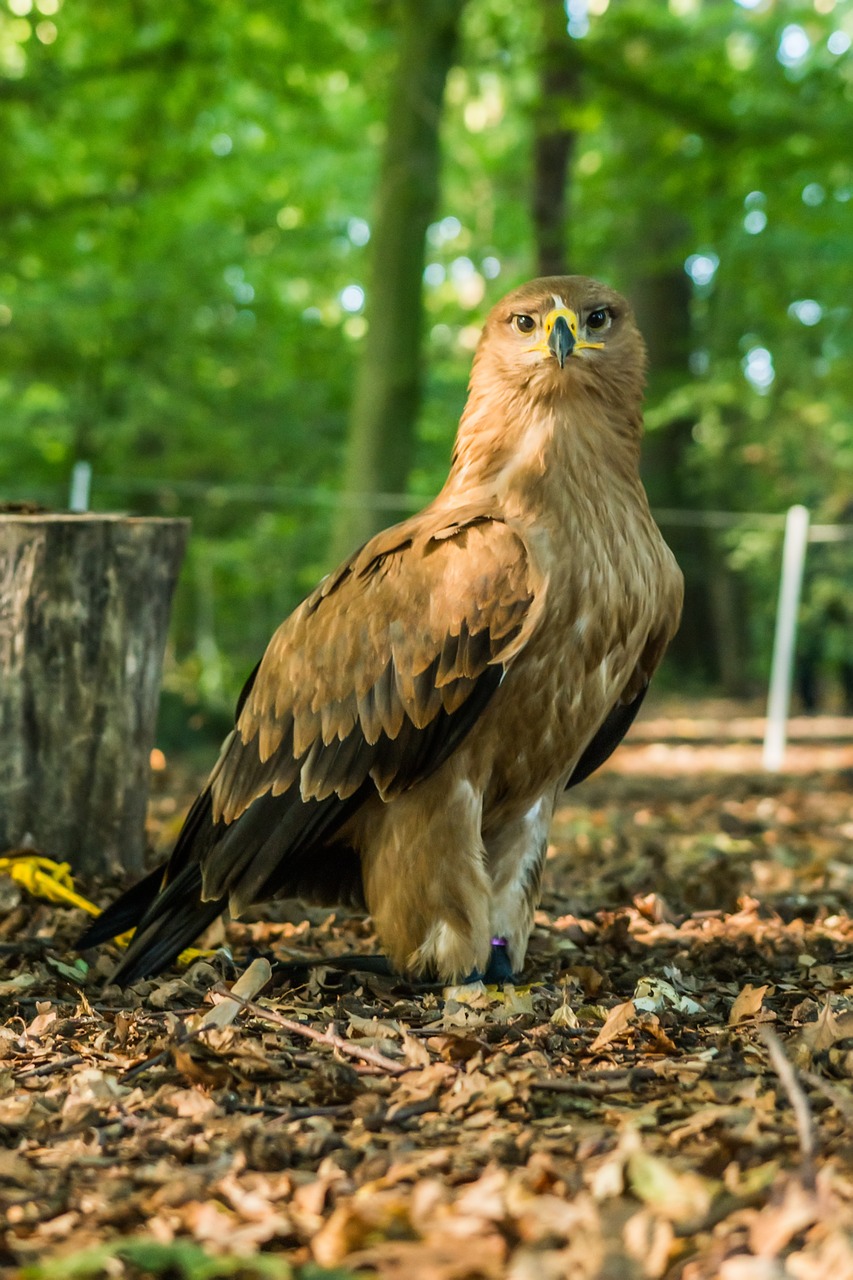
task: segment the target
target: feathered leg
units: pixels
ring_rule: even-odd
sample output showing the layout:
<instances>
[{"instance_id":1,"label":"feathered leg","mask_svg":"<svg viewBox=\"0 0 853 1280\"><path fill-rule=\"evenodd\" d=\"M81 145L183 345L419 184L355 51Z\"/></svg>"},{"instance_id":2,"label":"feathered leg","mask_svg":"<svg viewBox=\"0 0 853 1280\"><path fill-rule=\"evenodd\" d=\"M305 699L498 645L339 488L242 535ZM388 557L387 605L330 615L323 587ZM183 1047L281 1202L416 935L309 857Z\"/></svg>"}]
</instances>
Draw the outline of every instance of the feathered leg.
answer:
<instances>
[{"instance_id":1,"label":"feathered leg","mask_svg":"<svg viewBox=\"0 0 853 1280\"><path fill-rule=\"evenodd\" d=\"M490 927L493 951L487 978L494 981L504 981L522 968L536 908L539 902L542 875L555 799L554 795L547 795L540 798L533 807L516 820L505 823L497 830L486 835L488 867L492 877ZM502 965L499 948L503 943L508 964Z\"/></svg>"},{"instance_id":2,"label":"feathered leg","mask_svg":"<svg viewBox=\"0 0 853 1280\"><path fill-rule=\"evenodd\" d=\"M413 975L430 974L447 983L460 982L475 969L485 971L490 952L489 911L490 887L480 829L482 797L468 781L450 776L445 771L394 800L393 805L373 810L370 824L361 831L362 871L367 906L394 968Z\"/></svg>"}]
</instances>

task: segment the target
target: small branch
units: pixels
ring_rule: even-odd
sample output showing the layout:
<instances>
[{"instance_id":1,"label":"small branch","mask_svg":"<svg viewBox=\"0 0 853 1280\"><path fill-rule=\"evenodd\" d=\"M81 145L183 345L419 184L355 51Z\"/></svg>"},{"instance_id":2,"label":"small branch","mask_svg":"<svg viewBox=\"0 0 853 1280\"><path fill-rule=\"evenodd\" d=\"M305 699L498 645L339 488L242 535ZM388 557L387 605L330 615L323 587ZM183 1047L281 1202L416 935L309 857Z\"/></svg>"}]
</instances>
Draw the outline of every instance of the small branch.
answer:
<instances>
[{"instance_id":1,"label":"small branch","mask_svg":"<svg viewBox=\"0 0 853 1280\"><path fill-rule=\"evenodd\" d=\"M82 1054L74 1053L62 1058L53 1060L23 1073L18 1078L19 1082L48 1075L78 1064L83 1061Z\"/></svg>"},{"instance_id":2,"label":"small branch","mask_svg":"<svg viewBox=\"0 0 853 1280\"><path fill-rule=\"evenodd\" d=\"M759 1033L768 1050L770 1061L790 1102L794 1115L801 1155L803 1181L809 1190L815 1190L815 1136L811 1112L807 1097L797 1078L794 1067L786 1055L781 1041L769 1027L761 1026Z\"/></svg>"},{"instance_id":3,"label":"small branch","mask_svg":"<svg viewBox=\"0 0 853 1280\"><path fill-rule=\"evenodd\" d=\"M401 1106L396 1109L390 1108L385 1118L388 1125L399 1125L407 1122L411 1119L421 1115L440 1110L439 1094L432 1094L427 1098L405 1106Z\"/></svg>"},{"instance_id":4,"label":"small branch","mask_svg":"<svg viewBox=\"0 0 853 1280\"><path fill-rule=\"evenodd\" d=\"M311 1107L280 1107L266 1104L260 1105L238 1102L224 1104L228 1113L259 1114L266 1115L285 1122L295 1121L320 1116L332 1117L346 1114L352 1110L352 1104L350 1103Z\"/></svg>"},{"instance_id":5,"label":"small branch","mask_svg":"<svg viewBox=\"0 0 853 1280\"><path fill-rule=\"evenodd\" d=\"M853 1099L839 1087L824 1079L816 1073L806 1070L801 1070L800 1074L804 1081L821 1094L833 1105L844 1118L853 1129Z\"/></svg>"},{"instance_id":6,"label":"small branch","mask_svg":"<svg viewBox=\"0 0 853 1280\"><path fill-rule=\"evenodd\" d=\"M368 1047L360 1047L356 1044L330 1032L321 1032L310 1026L296 1022L250 1000L242 999L234 995L233 991L223 987L216 987L212 989L221 994L227 995L256 1016L315 1042L337 1049L344 1054L371 1064L391 1074L398 1075L407 1072L410 1068L392 1060L379 1052Z\"/></svg>"},{"instance_id":7,"label":"small branch","mask_svg":"<svg viewBox=\"0 0 853 1280\"><path fill-rule=\"evenodd\" d=\"M135 1079L149 1069L155 1066L163 1064L171 1058L171 1047L141 1061L131 1068L125 1071L120 1078L120 1083L125 1084Z\"/></svg>"},{"instance_id":8,"label":"small branch","mask_svg":"<svg viewBox=\"0 0 853 1280\"><path fill-rule=\"evenodd\" d=\"M634 1068L630 1070L609 1070L592 1073L583 1079L575 1078L564 1078L532 1080L529 1088L591 1097L607 1097L616 1092L628 1090L633 1091L646 1084L662 1081L660 1075L651 1068Z\"/></svg>"}]
</instances>

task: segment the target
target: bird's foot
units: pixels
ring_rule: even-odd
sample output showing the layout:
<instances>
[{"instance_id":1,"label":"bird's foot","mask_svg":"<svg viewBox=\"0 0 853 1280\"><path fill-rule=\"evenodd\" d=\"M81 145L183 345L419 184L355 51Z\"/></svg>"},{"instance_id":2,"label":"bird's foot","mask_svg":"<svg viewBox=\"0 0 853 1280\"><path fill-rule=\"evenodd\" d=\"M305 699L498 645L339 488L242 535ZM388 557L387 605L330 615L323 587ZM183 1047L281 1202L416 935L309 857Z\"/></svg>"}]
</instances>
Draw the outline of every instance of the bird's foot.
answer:
<instances>
[{"instance_id":1,"label":"bird's foot","mask_svg":"<svg viewBox=\"0 0 853 1280\"><path fill-rule=\"evenodd\" d=\"M464 985L481 982L487 985L502 985L513 980L513 971L509 956L507 939L502 937L493 937L491 943L490 956L484 973L475 968L467 977L463 979L460 985Z\"/></svg>"},{"instance_id":2,"label":"bird's foot","mask_svg":"<svg viewBox=\"0 0 853 1280\"><path fill-rule=\"evenodd\" d=\"M494 984L500 985L512 981L514 977L512 966L509 955L507 938L497 937L492 939L490 957L484 978L487 985Z\"/></svg>"},{"instance_id":3,"label":"bird's foot","mask_svg":"<svg viewBox=\"0 0 853 1280\"><path fill-rule=\"evenodd\" d=\"M278 975L296 980L306 980L312 969L321 967L345 973L361 973L394 978L399 976L384 955L368 955L348 953L334 957L323 957L292 961L277 960L275 970ZM492 938L491 952L485 971L474 969L456 985L480 983L487 985L502 985L513 980L513 972L509 957L507 939L500 937ZM419 980L401 977L413 990L432 990L447 985L434 974L426 974Z\"/></svg>"}]
</instances>

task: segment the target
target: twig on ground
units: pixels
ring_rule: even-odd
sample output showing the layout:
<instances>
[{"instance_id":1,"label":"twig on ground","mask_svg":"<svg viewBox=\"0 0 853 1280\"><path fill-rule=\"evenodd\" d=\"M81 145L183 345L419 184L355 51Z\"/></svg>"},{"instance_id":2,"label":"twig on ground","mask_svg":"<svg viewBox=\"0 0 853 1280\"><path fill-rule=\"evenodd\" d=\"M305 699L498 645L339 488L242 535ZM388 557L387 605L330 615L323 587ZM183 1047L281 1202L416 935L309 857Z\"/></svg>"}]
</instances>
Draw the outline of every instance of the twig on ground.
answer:
<instances>
[{"instance_id":1,"label":"twig on ground","mask_svg":"<svg viewBox=\"0 0 853 1280\"><path fill-rule=\"evenodd\" d=\"M257 1016L313 1041L337 1049L344 1054L361 1060L392 1074L399 1075L411 1069L406 1065L396 1062L375 1050L368 1047L362 1047L330 1032L321 1032L310 1026L289 1019L253 1001L240 998L225 987L214 987L214 991L225 994L238 1001L241 1006Z\"/></svg>"},{"instance_id":2,"label":"twig on ground","mask_svg":"<svg viewBox=\"0 0 853 1280\"><path fill-rule=\"evenodd\" d=\"M75 1066L84 1060L80 1053L73 1053L64 1057L50 1061L21 1074L17 1079L20 1081L49 1075L68 1067Z\"/></svg>"},{"instance_id":3,"label":"twig on ground","mask_svg":"<svg viewBox=\"0 0 853 1280\"><path fill-rule=\"evenodd\" d=\"M584 1078L564 1078L533 1080L529 1083L531 1088L594 1097L605 1097L615 1092L635 1089L639 1086L657 1081L661 1083L661 1077L651 1068L641 1068L626 1070L608 1070L591 1073Z\"/></svg>"},{"instance_id":4,"label":"twig on ground","mask_svg":"<svg viewBox=\"0 0 853 1280\"><path fill-rule=\"evenodd\" d=\"M815 1190L815 1139L813 1121L807 1097L797 1078L794 1067L786 1055L782 1044L776 1034L767 1026L760 1026L759 1033L768 1050L770 1061L790 1102L794 1115L801 1156L803 1181L809 1190Z\"/></svg>"},{"instance_id":5,"label":"twig on ground","mask_svg":"<svg viewBox=\"0 0 853 1280\"><path fill-rule=\"evenodd\" d=\"M171 1047L158 1053L136 1064L123 1073L120 1079L121 1084L125 1084L134 1079L152 1067L159 1065L167 1061L171 1058Z\"/></svg>"},{"instance_id":6,"label":"twig on ground","mask_svg":"<svg viewBox=\"0 0 853 1280\"><path fill-rule=\"evenodd\" d=\"M839 1087L826 1080L816 1073L808 1070L801 1069L800 1074L804 1081L831 1102L852 1128L853 1126L853 1099Z\"/></svg>"},{"instance_id":7,"label":"twig on ground","mask_svg":"<svg viewBox=\"0 0 853 1280\"><path fill-rule=\"evenodd\" d=\"M352 1110L352 1103L310 1107L284 1107L265 1104L254 1104L239 1102L226 1102L224 1107L230 1113L259 1114L272 1117L283 1122L295 1121L320 1116L336 1116L346 1114Z\"/></svg>"}]
</instances>

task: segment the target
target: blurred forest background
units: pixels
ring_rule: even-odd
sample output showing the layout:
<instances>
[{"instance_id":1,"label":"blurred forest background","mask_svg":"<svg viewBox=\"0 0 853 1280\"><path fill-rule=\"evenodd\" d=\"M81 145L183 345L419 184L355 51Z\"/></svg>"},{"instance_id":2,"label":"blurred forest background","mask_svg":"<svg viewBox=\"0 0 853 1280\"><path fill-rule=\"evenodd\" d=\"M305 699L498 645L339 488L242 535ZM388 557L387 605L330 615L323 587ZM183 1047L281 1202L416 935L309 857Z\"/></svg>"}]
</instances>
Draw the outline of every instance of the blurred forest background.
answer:
<instances>
[{"instance_id":1,"label":"blurred forest background","mask_svg":"<svg viewBox=\"0 0 853 1280\"><path fill-rule=\"evenodd\" d=\"M632 298L651 352L644 473L653 504L689 579L685 623L667 672L678 686L742 694L762 688L767 676L785 507L802 501L820 524L849 524L853 516L853 4L848 0L555 0L300 0L174 0L167 6L148 0L0 0L0 498L65 506L73 463L93 464L92 508L192 517L194 531L175 606L167 682L175 705L198 699L196 727L227 708L275 626L343 550L436 492L444 477L479 325L490 304L527 277L559 269L604 277ZM800 642L835 681L850 642L853 542L841 539L811 547Z\"/></svg>"}]
</instances>

